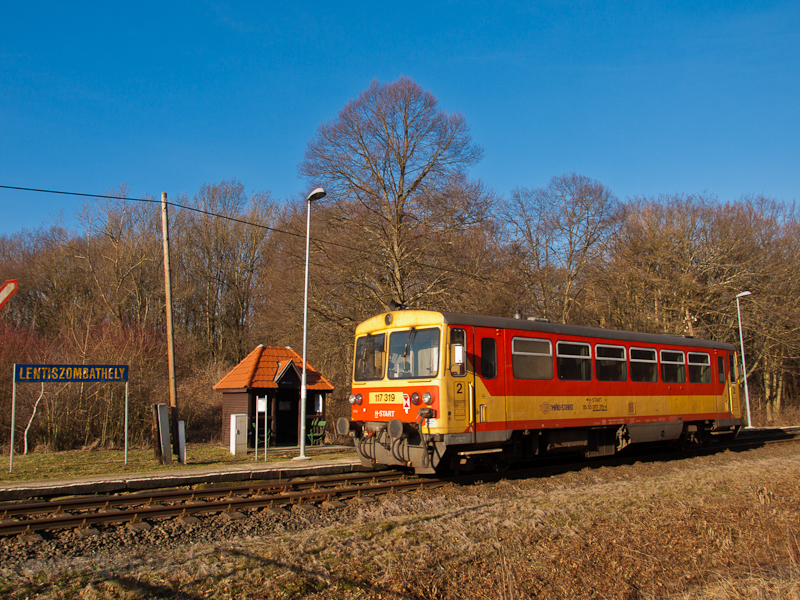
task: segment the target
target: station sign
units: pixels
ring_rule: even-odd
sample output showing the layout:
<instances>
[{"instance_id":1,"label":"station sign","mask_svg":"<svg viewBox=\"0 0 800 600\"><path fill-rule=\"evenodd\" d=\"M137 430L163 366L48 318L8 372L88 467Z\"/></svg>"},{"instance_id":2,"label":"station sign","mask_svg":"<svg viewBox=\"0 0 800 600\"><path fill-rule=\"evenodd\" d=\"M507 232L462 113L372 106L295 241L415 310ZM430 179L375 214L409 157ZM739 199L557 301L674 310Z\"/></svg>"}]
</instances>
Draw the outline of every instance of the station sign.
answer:
<instances>
[{"instance_id":1,"label":"station sign","mask_svg":"<svg viewBox=\"0 0 800 600\"><path fill-rule=\"evenodd\" d=\"M14 381L18 383L77 382L91 383L98 382L104 382L111 383L128 381L129 365L32 365L16 364L14 370Z\"/></svg>"}]
</instances>

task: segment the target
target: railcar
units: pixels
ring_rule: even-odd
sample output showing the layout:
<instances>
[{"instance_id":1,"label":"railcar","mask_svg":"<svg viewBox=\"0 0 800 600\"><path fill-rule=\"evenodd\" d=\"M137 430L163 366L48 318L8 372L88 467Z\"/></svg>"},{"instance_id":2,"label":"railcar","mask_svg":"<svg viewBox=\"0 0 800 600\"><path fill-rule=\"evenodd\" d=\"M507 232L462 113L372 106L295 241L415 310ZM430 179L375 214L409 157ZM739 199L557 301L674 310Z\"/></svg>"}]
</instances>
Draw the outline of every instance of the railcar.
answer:
<instances>
[{"instance_id":1,"label":"railcar","mask_svg":"<svg viewBox=\"0 0 800 600\"><path fill-rule=\"evenodd\" d=\"M518 460L564 451L583 453L587 457L611 455L632 444L656 442L706 443L712 435L737 433L741 425L737 355L733 345L678 336L648 334L516 319L429 311L405 310L376 315L356 328L350 417L337 420L337 433L352 436L363 465L405 467L423 475L446 469L466 470L481 462L498 468Z\"/></svg>"}]
</instances>

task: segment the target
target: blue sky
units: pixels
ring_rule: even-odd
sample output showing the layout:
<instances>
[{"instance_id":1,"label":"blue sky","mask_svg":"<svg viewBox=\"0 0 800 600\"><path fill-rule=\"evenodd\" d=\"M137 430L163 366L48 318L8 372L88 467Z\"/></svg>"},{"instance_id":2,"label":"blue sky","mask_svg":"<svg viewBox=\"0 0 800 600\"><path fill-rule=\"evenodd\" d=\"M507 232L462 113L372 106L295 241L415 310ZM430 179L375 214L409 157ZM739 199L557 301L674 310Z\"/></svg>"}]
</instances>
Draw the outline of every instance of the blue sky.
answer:
<instances>
[{"instance_id":1,"label":"blue sky","mask_svg":"<svg viewBox=\"0 0 800 600\"><path fill-rule=\"evenodd\" d=\"M552 176L573 171L600 180L621 198L676 193L712 193L724 202L754 193L792 202L800 189L800 3L794 2L343 2L35 2L6 2L0 10L0 184L101 194L127 183L130 196L195 194L202 184L237 177L249 191L270 191L277 200L305 193L308 186L296 173L313 132L376 79L390 82L406 74L438 98L441 110L463 113L485 157L472 173L501 195L519 187L543 187ZM82 199L0 190L0 235L52 224L60 215L70 227Z\"/></svg>"}]
</instances>

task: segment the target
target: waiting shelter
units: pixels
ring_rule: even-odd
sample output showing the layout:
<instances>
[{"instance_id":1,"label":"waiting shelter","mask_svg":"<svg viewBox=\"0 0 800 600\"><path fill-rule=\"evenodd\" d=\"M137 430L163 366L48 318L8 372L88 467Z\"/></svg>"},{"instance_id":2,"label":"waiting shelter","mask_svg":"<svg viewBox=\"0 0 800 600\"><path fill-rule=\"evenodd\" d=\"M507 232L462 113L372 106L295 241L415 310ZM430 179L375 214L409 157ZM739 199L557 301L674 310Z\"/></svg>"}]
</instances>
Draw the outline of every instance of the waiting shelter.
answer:
<instances>
[{"instance_id":1,"label":"waiting shelter","mask_svg":"<svg viewBox=\"0 0 800 600\"><path fill-rule=\"evenodd\" d=\"M300 403L302 372L302 357L290 347L276 347L259 345L212 388L223 393L222 436L223 443L230 438L231 414L246 414L248 425L248 446L263 445L263 431L268 430L269 446L299 446L300 424ZM311 444L323 442L322 429L317 423L325 420L327 397L335 388L325 377L306 362L307 393L306 406L306 433L312 437L305 442ZM256 428L259 433L259 441L255 440Z\"/></svg>"}]
</instances>

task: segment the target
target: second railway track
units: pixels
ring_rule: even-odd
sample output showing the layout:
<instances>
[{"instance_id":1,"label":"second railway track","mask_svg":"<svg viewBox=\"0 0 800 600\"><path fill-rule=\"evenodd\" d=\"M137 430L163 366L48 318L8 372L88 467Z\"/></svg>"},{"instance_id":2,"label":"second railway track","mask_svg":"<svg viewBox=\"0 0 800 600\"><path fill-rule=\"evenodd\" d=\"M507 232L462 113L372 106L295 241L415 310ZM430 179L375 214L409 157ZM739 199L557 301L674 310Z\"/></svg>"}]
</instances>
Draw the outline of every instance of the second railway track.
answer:
<instances>
[{"instance_id":1,"label":"second railway track","mask_svg":"<svg viewBox=\"0 0 800 600\"><path fill-rule=\"evenodd\" d=\"M415 489L436 487L448 483L443 480L412 477L396 472L378 472L367 474L315 478L306 480L268 481L254 484L187 490L165 490L143 493L82 498L64 498L41 502L21 502L0 504L0 537L18 534L33 535L38 532L65 529L91 530L95 525L126 523L145 528L148 522L169 518L192 519L195 515L225 514L236 517L244 510L268 508L284 508L300 505L325 505L336 506L337 502Z\"/></svg>"}]
</instances>

